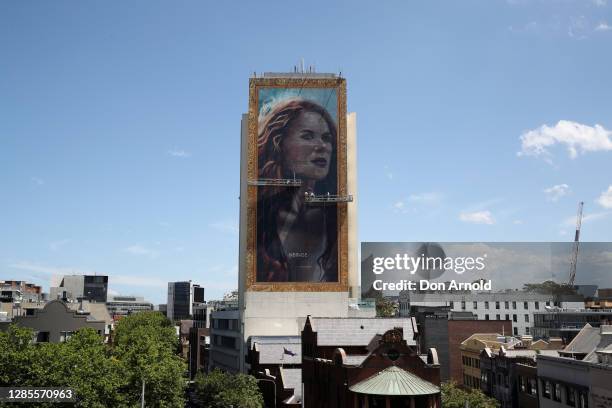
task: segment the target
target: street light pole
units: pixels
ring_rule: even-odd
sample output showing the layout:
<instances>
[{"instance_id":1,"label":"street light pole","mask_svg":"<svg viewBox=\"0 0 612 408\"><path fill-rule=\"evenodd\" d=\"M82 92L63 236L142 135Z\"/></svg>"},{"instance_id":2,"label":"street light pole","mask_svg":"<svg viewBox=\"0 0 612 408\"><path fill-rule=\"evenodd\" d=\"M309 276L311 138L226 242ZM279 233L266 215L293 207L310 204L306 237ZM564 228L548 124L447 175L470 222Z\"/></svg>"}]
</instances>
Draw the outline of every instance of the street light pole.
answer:
<instances>
[{"instance_id":1,"label":"street light pole","mask_svg":"<svg viewBox=\"0 0 612 408\"><path fill-rule=\"evenodd\" d=\"M141 408L144 408L145 406L145 381L143 377L142 381L142 385L141 400Z\"/></svg>"},{"instance_id":2,"label":"street light pole","mask_svg":"<svg viewBox=\"0 0 612 408\"><path fill-rule=\"evenodd\" d=\"M257 379L256 377L256 381L268 381L272 383L273 384L274 396L274 408L278 407L277 406L276 390L276 386L275 382L271 379Z\"/></svg>"}]
</instances>

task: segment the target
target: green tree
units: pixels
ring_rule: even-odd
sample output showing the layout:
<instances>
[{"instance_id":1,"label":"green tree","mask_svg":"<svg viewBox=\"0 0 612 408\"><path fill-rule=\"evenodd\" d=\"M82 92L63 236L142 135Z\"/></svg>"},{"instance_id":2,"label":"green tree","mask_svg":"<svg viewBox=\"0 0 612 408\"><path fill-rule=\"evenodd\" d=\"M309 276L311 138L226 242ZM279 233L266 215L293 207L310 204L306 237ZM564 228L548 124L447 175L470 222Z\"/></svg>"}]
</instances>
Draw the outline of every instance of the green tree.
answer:
<instances>
[{"instance_id":1,"label":"green tree","mask_svg":"<svg viewBox=\"0 0 612 408\"><path fill-rule=\"evenodd\" d=\"M376 317L393 317L396 315L397 307L396 303L382 296L382 292L377 292L375 301L376 311Z\"/></svg>"},{"instance_id":2,"label":"green tree","mask_svg":"<svg viewBox=\"0 0 612 408\"><path fill-rule=\"evenodd\" d=\"M442 406L445 408L464 408L468 402L470 408L495 408L499 407L498 402L494 399L487 397L481 390L464 390L458 387L455 382L451 381L451 382L442 383L441 387L442 395Z\"/></svg>"},{"instance_id":3,"label":"green tree","mask_svg":"<svg viewBox=\"0 0 612 408\"><path fill-rule=\"evenodd\" d=\"M263 408L263 397L260 392L256 380L253 376L242 374L231 375L217 369L206 375L202 374L198 374L196 378L196 392L203 408L225 408L232 406L235 408Z\"/></svg>"},{"instance_id":4,"label":"green tree","mask_svg":"<svg viewBox=\"0 0 612 408\"><path fill-rule=\"evenodd\" d=\"M523 287L524 291L557 296L562 295L569 295L576 294L575 288L566 284L560 284L550 280L540 283L525 283Z\"/></svg>"},{"instance_id":5,"label":"green tree","mask_svg":"<svg viewBox=\"0 0 612 408\"><path fill-rule=\"evenodd\" d=\"M33 343L33 333L31 329L11 325L6 333L0 333L0 368L0 386L71 387L77 396L77 406L96 408L125 406L125 400L117 391L124 383L120 365L109 357L109 350L95 330L87 328L78 331L65 343ZM42 403L37 406L58 406L51 403Z\"/></svg>"},{"instance_id":6,"label":"green tree","mask_svg":"<svg viewBox=\"0 0 612 408\"><path fill-rule=\"evenodd\" d=\"M142 382L145 381L145 402L147 407L182 407L184 403L184 392L186 384L184 376L186 365L184 361L177 353L179 346L179 341L174 328L169 320L159 312L143 312L122 318L117 325L113 342L113 355L121 362L126 378L127 384L122 391L131 403L140 402Z\"/></svg>"}]
</instances>

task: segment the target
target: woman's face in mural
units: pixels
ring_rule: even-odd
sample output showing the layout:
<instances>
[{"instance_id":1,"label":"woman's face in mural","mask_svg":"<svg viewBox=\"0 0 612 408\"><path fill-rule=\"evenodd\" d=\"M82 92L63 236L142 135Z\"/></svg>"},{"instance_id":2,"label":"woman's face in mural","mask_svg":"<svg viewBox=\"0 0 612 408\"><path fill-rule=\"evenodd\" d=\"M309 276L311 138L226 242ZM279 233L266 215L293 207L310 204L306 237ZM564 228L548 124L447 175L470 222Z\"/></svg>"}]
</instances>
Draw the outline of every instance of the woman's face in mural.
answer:
<instances>
[{"instance_id":1,"label":"woman's face in mural","mask_svg":"<svg viewBox=\"0 0 612 408\"><path fill-rule=\"evenodd\" d=\"M327 122L319 113L306 111L301 113L290 124L283 139L282 148L284 160L283 165L288 177L304 178L318 181L323 179L328 175L333 148L332 141L333 135L329 128Z\"/></svg>"}]
</instances>

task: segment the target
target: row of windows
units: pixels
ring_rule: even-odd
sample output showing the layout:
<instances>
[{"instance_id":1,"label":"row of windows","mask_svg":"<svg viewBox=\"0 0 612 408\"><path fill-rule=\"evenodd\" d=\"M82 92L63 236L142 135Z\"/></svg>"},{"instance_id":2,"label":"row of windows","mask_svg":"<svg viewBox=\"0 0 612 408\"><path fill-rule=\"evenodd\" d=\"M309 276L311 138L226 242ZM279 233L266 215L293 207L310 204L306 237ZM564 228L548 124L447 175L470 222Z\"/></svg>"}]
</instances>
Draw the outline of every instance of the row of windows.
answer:
<instances>
[{"instance_id":1,"label":"row of windows","mask_svg":"<svg viewBox=\"0 0 612 408\"><path fill-rule=\"evenodd\" d=\"M463 378L464 384L467 387L474 389L480 389L481 387L479 378L464 374Z\"/></svg>"},{"instance_id":2,"label":"row of windows","mask_svg":"<svg viewBox=\"0 0 612 408\"><path fill-rule=\"evenodd\" d=\"M509 302L511 301L506 301L502 303L504 304L504 309L510 309L510 304L512 305L512 309L515 310L517 309L517 302L515 301ZM495 309L500 310L502 302L498 301L495 301ZM478 308L478 302L473 300L472 305L472 309L477 310ZM539 310L540 308L540 302L535 300L534 305L534 309ZM484 309L490 309L490 302L485 300L484 305ZM528 311L529 307L528 306L529 302L525 301L523 303L523 309ZM466 310L466 301L461 301L461 310ZM450 307L454 310L454 300L450 302ZM546 301L546 306L550 306L550 301Z\"/></svg>"},{"instance_id":3,"label":"row of windows","mask_svg":"<svg viewBox=\"0 0 612 408\"><path fill-rule=\"evenodd\" d=\"M541 382L542 392L542 396L547 399L551 399L566 406L581 408L588 408L588 393L584 391L580 391L572 387L542 379Z\"/></svg>"},{"instance_id":4,"label":"row of windows","mask_svg":"<svg viewBox=\"0 0 612 408\"><path fill-rule=\"evenodd\" d=\"M519 376L518 378L520 390L524 393L531 394L529 395L537 396L537 383L535 378L528 378L523 376Z\"/></svg>"},{"instance_id":5,"label":"row of windows","mask_svg":"<svg viewBox=\"0 0 612 408\"><path fill-rule=\"evenodd\" d=\"M462 354L462 362L464 366L472 367L476 368L480 368L480 359L472 358L467 356L463 356Z\"/></svg>"}]
</instances>

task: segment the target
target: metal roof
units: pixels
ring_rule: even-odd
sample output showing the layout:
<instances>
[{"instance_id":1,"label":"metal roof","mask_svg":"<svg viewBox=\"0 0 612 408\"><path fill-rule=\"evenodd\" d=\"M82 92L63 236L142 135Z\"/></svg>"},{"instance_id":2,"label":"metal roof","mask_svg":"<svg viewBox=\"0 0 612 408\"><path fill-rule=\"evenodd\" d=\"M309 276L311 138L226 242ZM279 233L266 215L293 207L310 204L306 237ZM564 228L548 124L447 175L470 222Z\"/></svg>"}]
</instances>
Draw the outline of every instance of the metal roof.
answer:
<instances>
[{"instance_id":1,"label":"metal roof","mask_svg":"<svg viewBox=\"0 0 612 408\"><path fill-rule=\"evenodd\" d=\"M403 337L406 341L408 345L415 345L414 335L410 318L327 318L315 317L310 319L313 331L317 332L317 344L320 346L367 346L371 342L373 337L378 334L382 335L387 331L399 327L403 329Z\"/></svg>"},{"instance_id":2,"label":"metal roof","mask_svg":"<svg viewBox=\"0 0 612 408\"><path fill-rule=\"evenodd\" d=\"M362 394L379 395L410 396L439 394L440 388L410 372L404 370L396 366L390 366L370 377L356 384L352 385L349 389L353 392Z\"/></svg>"}]
</instances>

